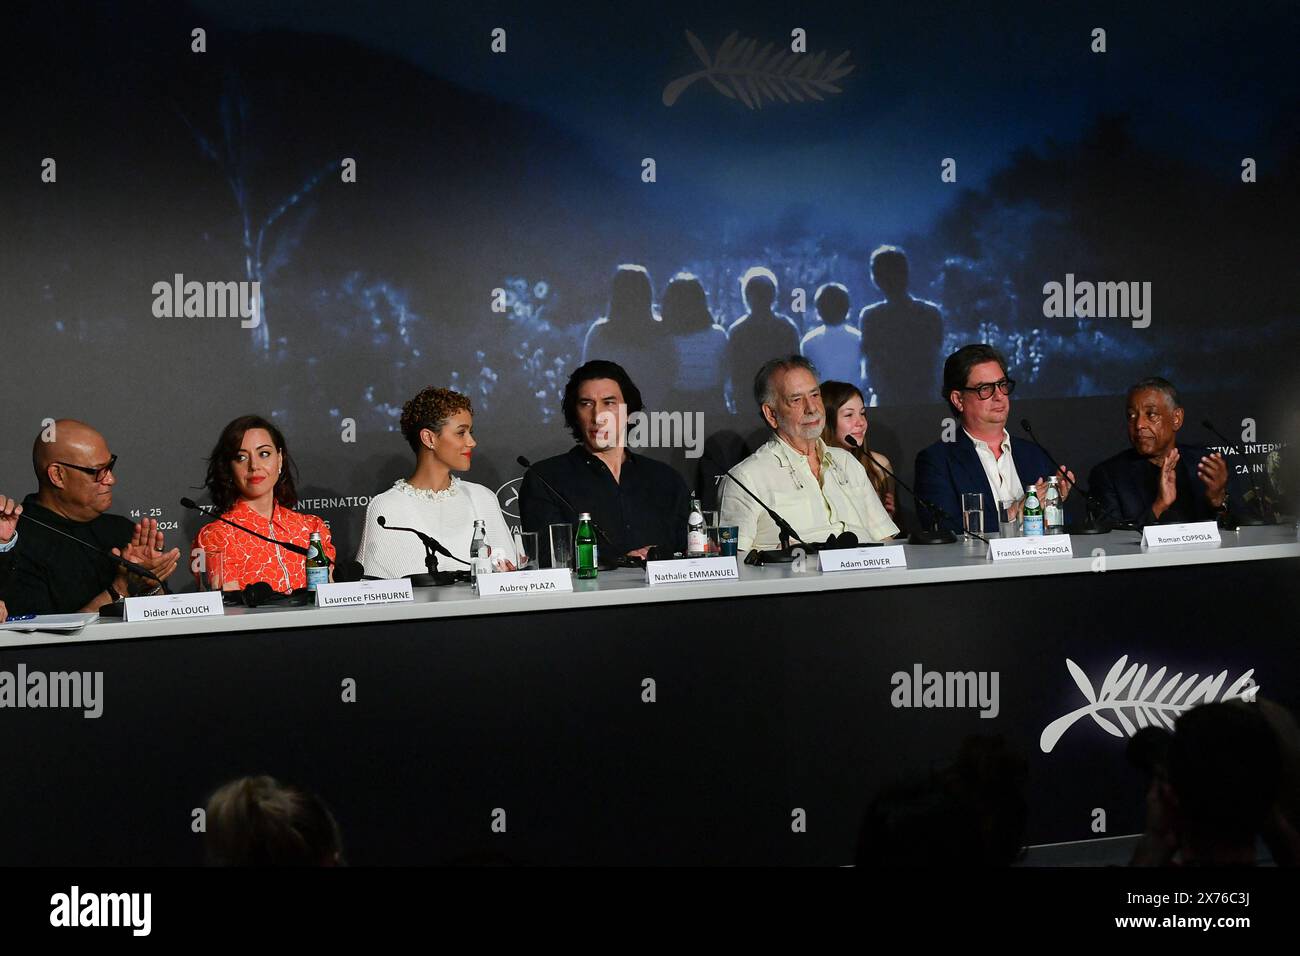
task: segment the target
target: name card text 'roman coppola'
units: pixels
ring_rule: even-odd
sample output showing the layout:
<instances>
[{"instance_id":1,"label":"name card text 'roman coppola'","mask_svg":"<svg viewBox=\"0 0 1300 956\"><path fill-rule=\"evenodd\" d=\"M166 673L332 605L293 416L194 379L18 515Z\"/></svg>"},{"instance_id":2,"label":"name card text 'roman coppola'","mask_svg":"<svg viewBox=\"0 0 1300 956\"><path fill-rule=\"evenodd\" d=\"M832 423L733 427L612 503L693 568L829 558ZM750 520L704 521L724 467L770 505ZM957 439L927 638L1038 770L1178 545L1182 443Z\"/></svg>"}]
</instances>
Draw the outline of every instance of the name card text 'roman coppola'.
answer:
<instances>
[{"instance_id":1,"label":"name card text 'roman coppola'","mask_svg":"<svg viewBox=\"0 0 1300 956\"><path fill-rule=\"evenodd\" d=\"M650 561L646 565L646 579L649 586L683 583L694 583L723 580L736 580L739 576L736 556L724 556Z\"/></svg>"},{"instance_id":2,"label":"name card text 'roman coppola'","mask_svg":"<svg viewBox=\"0 0 1300 956\"><path fill-rule=\"evenodd\" d=\"M224 614L221 592L213 591L184 594L130 597L124 599L124 620L128 622L159 620L175 620L205 616L220 616Z\"/></svg>"},{"instance_id":3,"label":"name card text 'roman coppola'","mask_svg":"<svg viewBox=\"0 0 1300 956\"><path fill-rule=\"evenodd\" d=\"M989 556L994 562L1007 561L1042 560L1068 558L1074 557L1070 535L1045 535L1008 538L989 538Z\"/></svg>"},{"instance_id":4,"label":"name card text 'roman coppola'","mask_svg":"<svg viewBox=\"0 0 1300 956\"><path fill-rule=\"evenodd\" d=\"M572 573L568 568L555 568L508 572L481 573L476 577L479 597L498 596L516 596L568 592L573 592Z\"/></svg>"},{"instance_id":5,"label":"name card text 'roman coppola'","mask_svg":"<svg viewBox=\"0 0 1300 956\"><path fill-rule=\"evenodd\" d=\"M369 580L350 582L322 583L316 586L316 607L366 606L406 602L413 601L412 582L404 577L399 579Z\"/></svg>"},{"instance_id":6,"label":"name card text 'roman coppola'","mask_svg":"<svg viewBox=\"0 0 1300 956\"><path fill-rule=\"evenodd\" d=\"M1213 520L1197 522L1162 525L1147 525L1143 530L1143 544L1148 547L1156 547L1176 545L1219 545L1221 540L1217 523Z\"/></svg>"},{"instance_id":7,"label":"name card text 'roman coppola'","mask_svg":"<svg viewBox=\"0 0 1300 956\"><path fill-rule=\"evenodd\" d=\"M830 572L857 571L907 567L904 547L899 545L827 550L818 552L820 570L824 573Z\"/></svg>"}]
</instances>

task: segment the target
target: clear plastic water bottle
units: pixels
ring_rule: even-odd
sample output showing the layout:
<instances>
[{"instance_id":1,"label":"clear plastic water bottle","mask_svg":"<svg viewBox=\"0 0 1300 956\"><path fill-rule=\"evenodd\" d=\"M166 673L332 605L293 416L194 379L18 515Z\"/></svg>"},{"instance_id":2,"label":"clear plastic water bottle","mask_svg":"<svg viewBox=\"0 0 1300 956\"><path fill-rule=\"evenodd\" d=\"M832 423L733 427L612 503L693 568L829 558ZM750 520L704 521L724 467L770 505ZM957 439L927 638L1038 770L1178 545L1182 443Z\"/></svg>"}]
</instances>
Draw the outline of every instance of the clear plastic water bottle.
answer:
<instances>
[{"instance_id":1,"label":"clear plastic water bottle","mask_svg":"<svg viewBox=\"0 0 1300 956\"><path fill-rule=\"evenodd\" d=\"M701 557L706 555L708 544L706 525L698 498L693 491L691 498L690 511L688 519L686 556L691 557Z\"/></svg>"},{"instance_id":2,"label":"clear plastic water bottle","mask_svg":"<svg viewBox=\"0 0 1300 956\"><path fill-rule=\"evenodd\" d=\"M1061 498L1058 479L1055 475L1049 478L1044 505L1044 519L1047 534L1061 534L1064 527L1064 513Z\"/></svg>"},{"instance_id":3,"label":"clear plastic water bottle","mask_svg":"<svg viewBox=\"0 0 1300 956\"><path fill-rule=\"evenodd\" d=\"M482 567L480 560L480 552L487 551L485 521L481 519L475 519L473 526L472 540L469 551L471 578L475 583ZM487 571L491 570L489 561Z\"/></svg>"}]
</instances>

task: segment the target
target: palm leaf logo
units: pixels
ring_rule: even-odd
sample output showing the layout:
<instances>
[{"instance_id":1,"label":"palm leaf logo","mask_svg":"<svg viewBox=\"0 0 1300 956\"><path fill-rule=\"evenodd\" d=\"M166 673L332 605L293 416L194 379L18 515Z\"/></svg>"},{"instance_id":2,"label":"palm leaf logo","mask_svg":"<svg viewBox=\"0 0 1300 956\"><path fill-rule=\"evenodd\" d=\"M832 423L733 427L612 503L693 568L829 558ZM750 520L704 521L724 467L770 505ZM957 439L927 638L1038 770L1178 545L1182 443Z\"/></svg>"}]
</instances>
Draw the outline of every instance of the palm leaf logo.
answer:
<instances>
[{"instance_id":1,"label":"palm leaf logo","mask_svg":"<svg viewBox=\"0 0 1300 956\"><path fill-rule=\"evenodd\" d=\"M1165 681L1166 667L1161 667L1147 679L1147 665L1129 664L1127 654L1114 664L1104 679L1099 692L1095 692L1089 679L1082 669L1068 658L1065 665L1089 704L1057 719L1043 729L1040 739L1040 750L1050 753L1062 735L1076 722L1088 715L1104 730L1115 737L1132 736L1141 728L1148 726L1174 728L1173 718L1201 703L1214 702L1228 675L1226 670L1199 680L1199 673L1185 678L1180 671ZM1252 701L1259 688L1252 679L1253 667L1233 682L1218 700L1225 701L1236 699ZM1104 711L1111 712L1120 726L1100 714Z\"/></svg>"},{"instance_id":2,"label":"palm leaf logo","mask_svg":"<svg viewBox=\"0 0 1300 956\"><path fill-rule=\"evenodd\" d=\"M769 42L759 51L759 40L740 38L738 31L733 31L723 42L716 55L711 57L703 43L689 29L685 34L691 47L703 65L703 69L674 80L665 87L662 97L665 106L672 106L686 88L703 78L726 98L737 99L750 109L761 109L764 101L803 102L807 99L824 100L823 93L834 94L843 92L835 82L853 71L854 66L846 63L850 51L845 51L827 64L825 50L814 55L790 52L785 46Z\"/></svg>"}]
</instances>

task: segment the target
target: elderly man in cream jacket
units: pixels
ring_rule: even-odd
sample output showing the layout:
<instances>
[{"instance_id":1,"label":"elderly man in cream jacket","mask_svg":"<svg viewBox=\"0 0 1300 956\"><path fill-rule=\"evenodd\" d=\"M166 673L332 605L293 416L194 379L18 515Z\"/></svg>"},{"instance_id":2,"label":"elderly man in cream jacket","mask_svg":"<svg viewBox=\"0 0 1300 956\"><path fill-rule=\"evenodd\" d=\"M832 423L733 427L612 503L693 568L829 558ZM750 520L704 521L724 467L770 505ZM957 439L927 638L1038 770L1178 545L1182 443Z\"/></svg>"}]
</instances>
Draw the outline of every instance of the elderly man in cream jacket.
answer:
<instances>
[{"instance_id":1,"label":"elderly man in cream jacket","mask_svg":"<svg viewBox=\"0 0 1300 956\"><path fill-rule=\"evenodd\" d=\"M745 486L789 523L806 543L823 543L831 535L852 531L860 541L883 541L900 533L873 490L864 467L848 451L827 445L821 439L825 416L815 367L801 355L768 361L757 373L754 384L755 399L773 434L769 441L730 471ZM736 482L722 478L719 524L738 527L738 553L745 556L751 549L772 550L780 547L778 527L763 509Z\"/></svg>"}]
</instances>

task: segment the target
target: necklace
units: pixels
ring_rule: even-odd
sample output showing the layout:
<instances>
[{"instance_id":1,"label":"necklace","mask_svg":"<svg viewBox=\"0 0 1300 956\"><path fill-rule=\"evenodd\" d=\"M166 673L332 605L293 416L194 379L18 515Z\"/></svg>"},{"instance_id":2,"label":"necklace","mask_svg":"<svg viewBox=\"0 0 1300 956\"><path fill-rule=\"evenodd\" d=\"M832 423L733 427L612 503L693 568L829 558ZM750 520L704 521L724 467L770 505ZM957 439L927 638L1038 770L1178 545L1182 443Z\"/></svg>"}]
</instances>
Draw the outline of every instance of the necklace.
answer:
<instances>
[{"instance_id":1,"label":"necklace","mask_svg":"<svg viewBox=\"0 0 1300 956\"><path fill-rule=\"evenodd\" d=\"M405 479L399 479L395 482L393 487L413 498L433 502L441 502L457 496L460 483L460 479L452 474L450 485L445 489L437 491L412 487Z\"/></svg>"}]
</instances>

